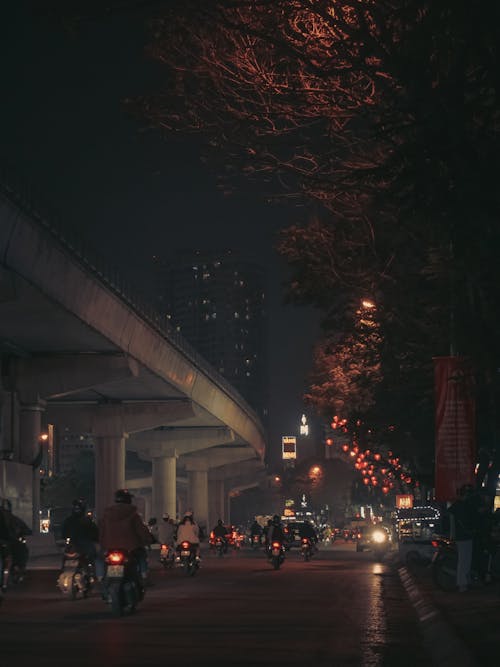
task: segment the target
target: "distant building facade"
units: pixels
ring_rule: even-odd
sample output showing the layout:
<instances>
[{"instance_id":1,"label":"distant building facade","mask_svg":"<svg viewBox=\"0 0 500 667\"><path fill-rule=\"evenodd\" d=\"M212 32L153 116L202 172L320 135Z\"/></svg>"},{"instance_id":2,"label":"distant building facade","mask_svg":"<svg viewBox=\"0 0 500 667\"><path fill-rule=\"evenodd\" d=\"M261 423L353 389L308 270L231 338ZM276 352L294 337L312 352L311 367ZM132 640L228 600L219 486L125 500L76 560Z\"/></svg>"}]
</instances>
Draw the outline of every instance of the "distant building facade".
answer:
<instances>
[{"instance_id":1,"label":"distant building facade","mask_svg":"<svg viewBox=\"0 0 500 667\"><path fill-rule=\"evenodd\" d=\"M74 470L80 456L84 452L94 452L94 439L91 433L79 433L71 431L67 428L65 428L59 433L57 451L57 473L64 474Z\"/></svg>"},{"instance_id":2,"label":"distant building facade","mask_svg":"<svg viewBox=\"0 0 500 667\"><path fill-rule=\"evenodd\" d=\"M225 378L230 382L257 413L266 426L267 412L268 387L267 374L268 323L266 297L266 275L263 267L230 251L214 252L191 251L179 254L171 263L155 259L156 288L161 312L166 314L174 328Z\"/></svg>"}]
</instances>

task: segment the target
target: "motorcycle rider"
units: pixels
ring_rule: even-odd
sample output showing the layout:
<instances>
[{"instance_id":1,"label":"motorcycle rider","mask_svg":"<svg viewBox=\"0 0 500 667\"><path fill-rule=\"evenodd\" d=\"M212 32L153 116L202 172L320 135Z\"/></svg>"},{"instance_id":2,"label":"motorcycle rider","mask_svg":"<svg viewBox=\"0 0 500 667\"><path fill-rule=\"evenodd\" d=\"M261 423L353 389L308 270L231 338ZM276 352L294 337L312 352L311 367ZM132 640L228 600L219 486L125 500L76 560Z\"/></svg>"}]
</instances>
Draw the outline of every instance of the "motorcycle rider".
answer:
<instances>
[{"instance_id":1,"label":"motorcycle rider","mask_svg":"<svg viewBox=\"0 0 500 667\"><path fill-rule=\"evenodd\" d=\"M262 533L262 528L255 518L251 526L250 531L251 541L253 544L253 539L256 534L259 538L259 542L261 541Z\"/></svg>"},{"instance_id":2,"label":"motorcycle rider","mask_svg":"<svg viewBox=\"0 0 500 667\"><path fill-rule=\"evenodd\" d=\"M300 538L306 537L310 540L313 550L313 551L317 551L318 536L316 532L310 522L306 521L304 523L300 523L298 529Z\"/></svg>"},{"instance_id":3,"label":"motorcycle rider","mask_svg":"<svg viewBox=\"0 0 500 667\"><path fill-rule=\"evenodd\" d=\"M195 521L191 511L187 511L177 528L177 533L176 540L178 546L182 541L186 541L190 542L195 550L197 560L200 560L200 547L199 526Z\"/></svg>"},{"instance_id":4,"label":"motorcycle rider","mask_svg":"<svg viewBox=\"0 0 500 667\"><path fill-rule=\"evenodd\" d=\"M228 540L228 529L223 523L222 519L219 519L216 526L214 527L212 531L214 538L220 537L223 541L224 548L224 552L227 552Z\"/></svg>"},{"instance_id":5,"label":"motorcycle rider","mask_svg":"<svg viewBox=\"0 0 500 667\"><path fill-rule=\"evenodd\" d=\"M266 537L267 539L267 543L268 549L273 541L277 541L281 544L284 544L286 538L284 530L279 515L275 514L268 529Z\"/></svg>"},{"instance_id":6,"label":"motorcycle rider","mask_svg":"<svg viewBox=\"0 0 500 667\"><path fill-rule=\"evenodd\" d=\"M73 501L71 514L64 520L62 528L62 534L65 539L69 539L71 543L79 553L84 556L94 565L96 561L97 551L97 547L99 540L97 526L91 517L86 512L86 504L83 499L79 498Z\"/></svg>"},{"instance_id":7,"label":"motorcycle rider","mask_svg":"<svg viewBox=\"0 0 500 667\"><path fill-rule=\"evenodd\" d=\"M147 554L146 547L152 543L153 537L151 533L140 517L136 506L132 504L132 494L126 489L118 489L115 493L114 504L105 508L98 525L99 531L99 540L103 553L113 548L122 548L132 553L137 560L140 573L143 581L147 578Z\"/></svg>"},{"instance_id":8,"label":"motorcycle rider","mask_svg":"<svg viewBox=\"0 0 500 667\"><path fill-rule=\"evenodd\" d=\"M168 513L164 513L162 518L162 522L158 528L158 537L160 544L166 544L169 546L173 547L174 545L176 533L176 525L173 519L169 515Z\"/></svg>"},{"instance_id":9,"label":"motorcycle rider","mask_svg":"<svg viewBox=\"0 0 500 667\"><path fill-rule=\"evenodd\" d=\"M17 516L13 514L11 501L3 497L0 502L0 547L4 553L4 557L11 561L10 568L17 567L19 572L24 573L27 563L29 553L25 543L20 539L33 533L24 521ZM19 577L19 582L24 577L22 573Z\"/></svg>"},{"instance_id":10,"label":"motorcycle rider","mask_svg":"<svg viewBox=\"0 0 500 667\"><path fill-rule=\"evenodd\" d=\"M268 519L266 525L263 530L264 545L267 547L269 543L269 532L271 528L272 524L272 519Z\"/></svg>"}]
</instances>

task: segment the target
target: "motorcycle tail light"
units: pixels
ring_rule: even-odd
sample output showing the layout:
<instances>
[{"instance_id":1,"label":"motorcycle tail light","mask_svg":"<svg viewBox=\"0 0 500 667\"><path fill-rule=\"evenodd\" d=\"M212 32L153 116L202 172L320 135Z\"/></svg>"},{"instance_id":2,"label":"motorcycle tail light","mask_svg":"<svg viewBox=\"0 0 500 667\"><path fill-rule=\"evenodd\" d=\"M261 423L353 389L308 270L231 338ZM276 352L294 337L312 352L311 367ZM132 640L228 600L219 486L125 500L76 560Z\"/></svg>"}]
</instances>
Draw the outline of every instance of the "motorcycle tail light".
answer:
<instances>
[{"instance_id":1,"label":"motorcycle tail light","mask_svg":"<svg viewBox=\"0 0 500 667\"><path fill-rule=\"evenodd\" d=\"M190 543L186 541L183 541L181 544L182 549L185 549L183 550L189 549Z\"/></svg>"},{"instance_id":2,"label":"motorcycle tail light","mask_svg":"<svg viewBox=\"0 0 500 667\"><path fill-rule=\"evenodd\" d=\"M439 542L435 540L433 540L432 539L431 544L433 548L438 548L439 546Z\"/></svg>"},{"instance_id":3,"label":"motorcycle tail light","mask_svg":"<svg viewBox=\"0 0 500 667\"><path fill-rule=\"evenodd\" d=\"M281 546L279 542L273 542L272 545L272 547L276 549L276 548L280 548Z\"/></svg>"},{"instance_id":4,"label":"motorcycle tail light","mask_svg":"<svg viewBox=\"0 0 500 667\"><path fill-rule=\"evenodd\" d=\"M125 561L125 555L123 552L119 551L112 551L107 554L106 558L106 562L109 564L116 565L120 565L124 563Z\"/></svg>"},{"instance_id":5,"label":"motorcycle tail light","mask_svg":"<svg viewBox=\"0 0 500 667\"><path fill-rule=\"evenodd\" d=\"M302 542L303 544L307 544L308 540L307 538L302 538Z\"/></svg>"}]
</instances>

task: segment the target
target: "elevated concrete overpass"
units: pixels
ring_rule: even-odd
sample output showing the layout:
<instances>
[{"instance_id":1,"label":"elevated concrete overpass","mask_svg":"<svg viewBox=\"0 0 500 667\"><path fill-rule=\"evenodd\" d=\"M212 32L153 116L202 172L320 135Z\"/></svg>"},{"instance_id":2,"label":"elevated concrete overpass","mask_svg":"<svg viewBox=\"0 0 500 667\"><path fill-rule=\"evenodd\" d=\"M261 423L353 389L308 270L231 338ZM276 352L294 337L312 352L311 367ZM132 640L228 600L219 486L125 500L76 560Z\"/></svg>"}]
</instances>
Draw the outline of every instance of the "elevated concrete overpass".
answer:
<instances>
[{"instance_id":1,"label":"elevated concrete overpass","mask_svg":"<svg viewBox=\"0 0 500 667\"><path fill-rule=\"evenodd\" d=\"M205 361L160 316L142 304L117 278L112 279L78 242L68 240L26 196L4 184L0 193L0 355L2 370L0 386L0 495L14 498L15 508L23 517L38 520L40 435L46 423L54 424L56 428L92 434L95 443L96 513L112 500L114 489L126 486L125 454L127 446L152 463L152 488L151 513L159 517L165 511L175 516L178 506L176 486L179 469L187 480L187 501L201 523L207 525L223 513L235 470L240 467L239 483L254 484L264 470L266 436L258 416L230 384Z\"/></svg>"}]
</instances>

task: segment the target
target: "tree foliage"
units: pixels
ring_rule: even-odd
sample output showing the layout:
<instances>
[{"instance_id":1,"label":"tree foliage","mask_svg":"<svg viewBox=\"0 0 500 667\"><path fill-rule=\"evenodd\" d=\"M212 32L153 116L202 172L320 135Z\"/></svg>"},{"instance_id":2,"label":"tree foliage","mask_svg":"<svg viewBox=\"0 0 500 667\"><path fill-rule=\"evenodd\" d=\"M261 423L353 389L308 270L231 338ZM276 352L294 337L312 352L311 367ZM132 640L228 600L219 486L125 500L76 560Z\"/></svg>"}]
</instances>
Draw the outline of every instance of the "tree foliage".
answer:
<instances>
[{"instance_id":1,"label":"tree foliage","mask_svg":"<svg viewBox=\"0 0 500 667\"><path fill-rule=\"evenodd\" d=\"M493 430L496 426L498 349L500 263L499 190L496 185L500 156L499 54L500 6L492 0L472 4L446 0L216 0L206 3L183 0L160 9L152 23L151 55L166 66L165 91L132 104L155 125L174 135L201 133L205 139L205 157L217 166L224 191L241 182L256 182L268 199L303 204L306 220L291 225L283 234L278 247L293 269L288 298L297 303L311 303L324 309L327 337L318 361L337 373L328 405L328 387L320 382L310 396L327 411L343 395L353 394L349 369L358 374L355 356L362 354L353 335L356 308L363 297L375 298L380 326L380 380L372 393L381 410L399 392L411 405L424 398L430 415L433 356L457 352L472 356L477 372L480 404ZM331 336L342 332L344 339L331 346ZM424 419L428 440L430 420ZM371 410L372 396L364 407Z\"/></svg>"}]
</instances>

